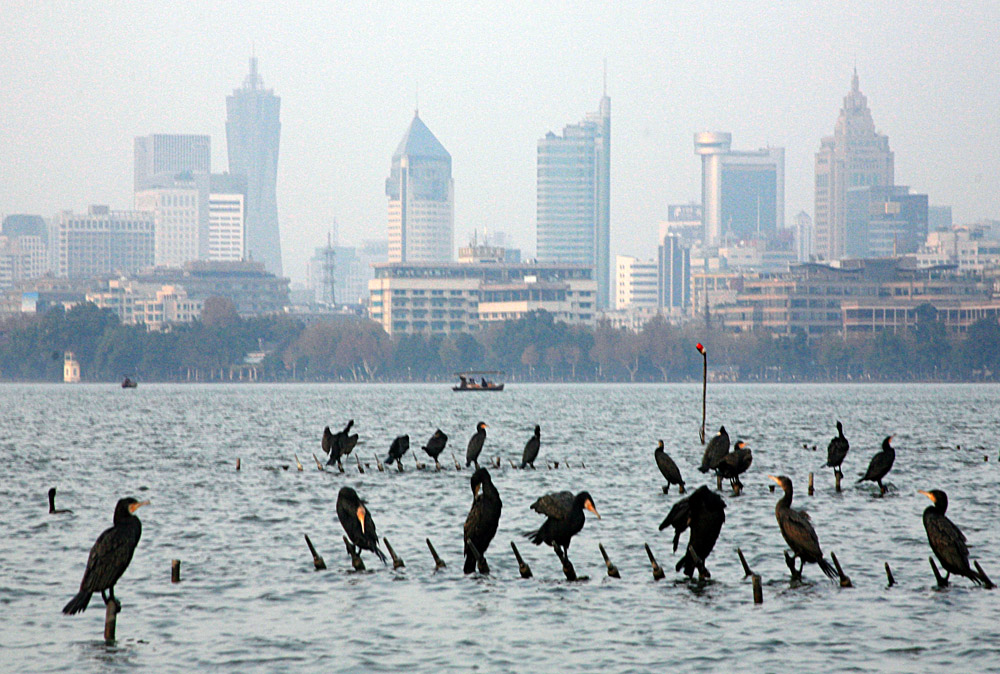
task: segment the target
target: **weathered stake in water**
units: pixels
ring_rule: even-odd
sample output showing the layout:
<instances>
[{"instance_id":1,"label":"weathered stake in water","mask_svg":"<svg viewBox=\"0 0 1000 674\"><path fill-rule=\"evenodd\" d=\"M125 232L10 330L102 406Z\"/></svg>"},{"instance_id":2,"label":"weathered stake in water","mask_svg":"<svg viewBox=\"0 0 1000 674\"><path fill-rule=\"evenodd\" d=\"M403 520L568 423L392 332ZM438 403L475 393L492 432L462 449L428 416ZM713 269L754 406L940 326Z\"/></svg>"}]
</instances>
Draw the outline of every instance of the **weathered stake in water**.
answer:
<instances>
[{"instance_id":1,"label":"weathered stake in water","mask_svg":"<svg viewBox=\"0 0 1000 674\"><path fill-rule=\"evenodd\" d=\"M648 544L649 543L644 543L645 550L651 564L654 581L658 581L666 577L663 570L657 562Z\"/></svg>"},{"instance_id":2,"label":"weathered stake in water","mask_svg":"<svg viewBox=\"0 0 1000 674\"><path fill-rule=\"evenodd\" d=\"M352 561L352 565L355 571L362 571L366 568L363 561L353 545L347 538L345 535L342 538Z\"/></svg>"},{"instance_id":3,"label":"weathered stake in water","mask_svg":"<svg viewBox=\"0 0 1000 674\"><path fill-rule=\"evenodd\" d=\"M888 562L886 561L884 565L888 583L888 587L892 587L895 583L895 580Z\"/></svg>"},{"instance_id":4,"label":"weathered stake in water","mask_svg":"<svg viewBox=\"0 0 1000 674\"><path fill-rule=\"evenodd\" d=\"M602 543L599 543L599 549L606 564L608 576L615 578L620 578L620 574L616 566L611 561Z\"/></svg>"},{"instance_id":5,"label":"weathered stake in water","mask_svg":"<svg viewBox=\"0 0 1000 674\"><path fill-rule=\"evenodd\" d=\"M427 545L434 560L435 564L435 571L446 568L446 564L439 556L437 552L431 542L429 538L425 539Z\"/></svg>"},{"instance_id":6,"label":"weathered stake in water","mask_svg":"<svg viewBox=\"0 0 1000 674\"><path fill-rule=\"evenodd\" d=\"M519 568L519 572L522 578L531 578L532 574L531 570L527 563L523 559L514 542L511 540L511 546L517 560Z\"/></svg>"},{"instance_id":7,"label":"weathered stake in water","mask_svg":"<svg viewBox=\"0 0 1000 674\"><path fill-rule=\"evenodd\" d=\"M118 611L118 607L116 601L109 601L106 605L106 609L104 633L104 637L106 644L113 644L116 638L116 618Z\"/></svg>"},{"instance_id":8,"label":"weathered stake in water","mask_svg":"<svg viewBox=\"0 0 1000 674\"><path fill-rule=\"evenodd\" d=\"M398 556L394 550L386 537L383 537L383 542L384 542L393 562L393 568L394 570L405 567L403 560Z\"/></svg>"},{"instance_id":9,"label":"weathered stake in water","mask_svg":"<svg viewBox=\"0 0 1000 674\"><path fill-rule=\"evenodd\" d=\"M171 562L171 583L179 583L181 579L180 578L180 566L181 562L177 559L173 559Z\"/></svg>"},{"instance_id":10,"label":"weathered stake in water","mask_svg":"<svg viewBox=\"0 0 1000 674\"><path fill-rule=\"evenodd\" d=\"M323 559L317 552L307 534L304 534L305 540L312 556L315 570L323 570L327 568Z\"/></svg>"}]
</instances>

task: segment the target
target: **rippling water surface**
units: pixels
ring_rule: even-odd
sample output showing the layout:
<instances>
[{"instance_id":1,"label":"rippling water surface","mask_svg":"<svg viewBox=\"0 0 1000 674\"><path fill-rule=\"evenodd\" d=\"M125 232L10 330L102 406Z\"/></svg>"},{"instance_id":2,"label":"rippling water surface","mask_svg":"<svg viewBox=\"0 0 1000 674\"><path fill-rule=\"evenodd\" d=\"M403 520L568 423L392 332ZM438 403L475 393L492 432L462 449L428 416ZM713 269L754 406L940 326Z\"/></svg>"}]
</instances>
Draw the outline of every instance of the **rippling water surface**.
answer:
<instances>
[{"instance_id":1,"label":"rippling water surface","mask_svg":"<svg viewBox=\"0 0 1000 674\"><path fill-rule=\"evenodd\" d=\"M709 392L709 427L721 424L753 448L754 460L740 498L726 492L727 522L708 564L714 579L703 586L674 573L669 533L656 530L677 494L663 495L652 452L661 437L692 488L700 484L700 386L518 385L498 394L454 394L444 385L185 386L144 384L134 391L110 386L0 386L0 670L11 671L281 671L437 671L449 669L488 671L1000 671L998 596L957 578L946 591L935 589L920 515L929 502L916 489L946 489L952 518L966 532L975 558L1000 581L997 415L1000 387L973 385L714 385ZM457 472L446 449L445 472L417 471L409 454L404 473L375 471L373 454L384 456L393 436L410 433L412 454L440 426L458 457L480 418L490 424L484 456L503 456L501 467L490 471L505 503L500 528L488 555L493 575L464 577L461 571L461 528L471 500L468 471ZM91 544L110 521L116 499L128 494L153 501L139 512L144 532L132 564L116 588L123 605L115 646L102 643L103 608L97 596L83 615L64 617L59 610L77 589ZM809 509L825 552L835 551L856 587L843 590L810 564L804 584L790 584L766 474L785 473L795 481L797 506ZM552 549L532 546L521 535L542 522L527 506L547 490L590 490L604 519L590 517L569 551L583 582L567 583ZM381 535L387 536L407 566L396 573L367 554L368 573L352 573L335 513L336 492L347 483L367 499ZM323 425L339 426L354 417L362 441L355 451L371 467L360 475L352 457L344 473L315 470ZM876 487L853 484L884 436L896 433L897 458L886 498L874 498ZM851 442L842 494L835 493L824 450L839 417ZM542 450L537 471L511 470L536 422L542 426ZM764 605L755 607L736 553L738 545L764 580ZM642 544L648 541L668 577L654 583ZM514 539L536 576L522 581L509 545ZM308 533L330 569L316 572L302 534ZM57 506L75 511L60 517L47 515L46 491L58 486ZM622 578L608 579L597 544L603 541ZM435 574L424 538L429 536L449 567ZM182 583L170 584L170 559L182 559ZM887 589L883 563L890 563L898 584ZM815 472L817 494L806 496L807 473ZM544 469L544 459L562 461L559 470Z\"/></svg>"}]
</instances>

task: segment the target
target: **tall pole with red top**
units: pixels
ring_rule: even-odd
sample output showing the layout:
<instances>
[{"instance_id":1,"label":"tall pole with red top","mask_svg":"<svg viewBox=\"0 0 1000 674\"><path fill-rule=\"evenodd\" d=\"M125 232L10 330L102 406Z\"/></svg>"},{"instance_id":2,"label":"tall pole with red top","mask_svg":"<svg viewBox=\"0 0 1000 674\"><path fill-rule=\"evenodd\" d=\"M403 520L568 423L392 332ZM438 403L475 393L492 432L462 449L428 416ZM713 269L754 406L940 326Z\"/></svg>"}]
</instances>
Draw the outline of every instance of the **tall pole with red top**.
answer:
<instances>
[{"instance_id":1,"label":"tall pole with red top","mask_svg":"<svg viewBox=\"0 0 1000 674\"><path fill-rule=\"evenodd\" d=\"M705 445L706 404L707 382L707 351L701 343L697 343L696 348L703 358L703 372L702 413L702 422L700 430L700 442Z\"/></svg>"}]
</instances>

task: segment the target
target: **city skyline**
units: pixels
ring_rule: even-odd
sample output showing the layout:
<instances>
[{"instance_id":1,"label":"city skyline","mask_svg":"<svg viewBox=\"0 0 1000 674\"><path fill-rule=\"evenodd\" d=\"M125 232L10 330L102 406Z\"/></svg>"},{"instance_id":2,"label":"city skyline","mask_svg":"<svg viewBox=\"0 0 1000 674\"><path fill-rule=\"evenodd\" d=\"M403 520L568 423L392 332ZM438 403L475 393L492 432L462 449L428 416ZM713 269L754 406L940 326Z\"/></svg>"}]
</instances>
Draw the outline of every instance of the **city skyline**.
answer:
<instances>
[{"instance_id":1,"label":"city skyline","mask_svg":"<svg viewBox=\"0 0 1000 674\"><path fill-rule=\"evenodd\" d=\"M234 6L173 12L147 7L52 11L13 7L1 32L10 47L2 62L9 81L0 99L6 121L0 139L5 180L0 182L0 212L52 214L101 202L121 210L131 205L131 138L152 132L209 134L214 137L213 167L224 167L225 94L243 77L254 42L271 85L282 94L282 147L278 181L284 261L294 278L336 217L342 242L358 243L384 229L384 164L410 114L418 80L425 117L453 156L455 167L455 241L460 245L475 229L506 230L529 251L535 235L535 140L591 108L600 90L601 62L608 57L608 94L616 99L616 142L612 152L611 252L648 257L668 203L685 203L699 196L700 167L690 151L690 134L702 130L727 130L745 147L777 146L786 148L786 223L801 210L813 213L813 162L857 63L880 132L891 136L898 180L929 196L932 205L952 205L958 224L1000 213L1000 162L991 139L1000 136L996 92L981 85L1000 76L994 53L1000 9L991 3L970 4L960 15L929 3L904 8L764 6L712 17L689 7L560 10L541 6L516 19L489 5L432 10L411 4L376 24L361 6L347 6L337 19L294 8L274 18L253 7L241 13ZM102 22L123 29L93 42L83 37ZM152 39L152 26L167 30L171 40Z\"/></svg>"}]
</instances>

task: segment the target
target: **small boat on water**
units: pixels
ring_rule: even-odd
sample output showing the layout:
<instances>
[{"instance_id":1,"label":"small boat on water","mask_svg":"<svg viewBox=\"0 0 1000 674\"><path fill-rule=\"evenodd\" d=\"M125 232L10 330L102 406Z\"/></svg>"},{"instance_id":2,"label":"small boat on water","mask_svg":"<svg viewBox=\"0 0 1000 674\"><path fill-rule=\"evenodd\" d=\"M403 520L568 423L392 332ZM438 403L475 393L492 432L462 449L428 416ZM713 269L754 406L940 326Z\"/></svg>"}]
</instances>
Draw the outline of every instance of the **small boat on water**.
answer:
<instances>
[{"instance_id":1,"label":"small boat on water","mask_svg":"<svg viewBox=\"0 0 1000 674\"><path fill-rule=\"evenodd\" d=\"M134 388L132 389L137 388L138 384L137 381L133 380L126 375L121 384L122 389Z\"/></svg>"},{"instance_id":2,"label":"small boat on water","mask_svg":"<svg viewBox=\"0 0 1000 674\"><path fill-rule=\"evenodd\" d=\"M455 374L459 377L459 384L452 387L452 391L461 392L484 391L503 391L505 384L497 379L502 378L505 372L500 371L466 371ZM493 379L487 379L488 374Z\"/></svg>"}]
</instances>

